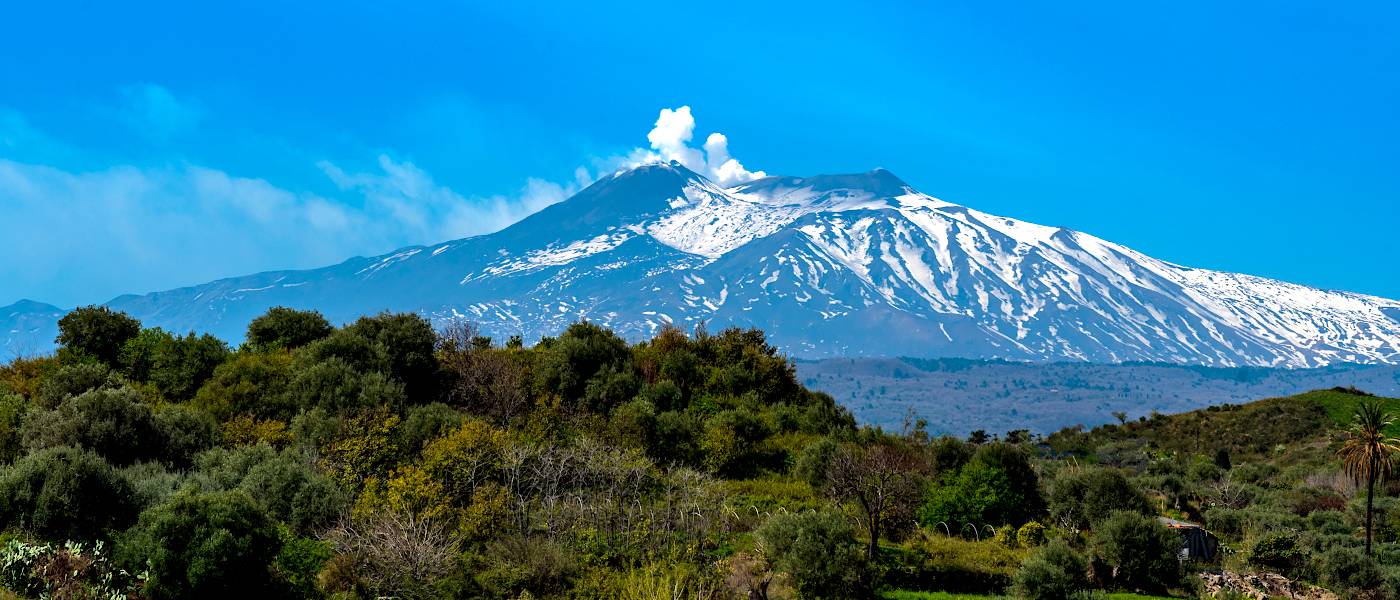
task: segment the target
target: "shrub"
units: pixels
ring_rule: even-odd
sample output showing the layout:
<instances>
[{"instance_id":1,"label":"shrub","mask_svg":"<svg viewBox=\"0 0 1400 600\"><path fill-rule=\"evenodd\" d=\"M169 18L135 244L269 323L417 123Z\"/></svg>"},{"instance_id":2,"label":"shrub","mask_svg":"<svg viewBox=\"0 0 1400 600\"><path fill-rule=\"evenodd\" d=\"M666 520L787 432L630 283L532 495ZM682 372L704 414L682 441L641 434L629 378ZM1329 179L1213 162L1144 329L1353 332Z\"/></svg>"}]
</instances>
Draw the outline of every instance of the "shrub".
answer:
<instances>
[{"instance_id":1,"label":"shrub","mask_svg":"<svg viewBox=\"0 0 1400 600\"><path fill-rule=\"evenodd\" d=\"M805 481L815 489L820 489L824 483L826 471L838 451L838 445L832 439L824 437L802 449L796 460L794 467L794 475Z\"/></svg>"},{"instance_id":2,"label":"shrub","mask_svg":"<svg viewBox=\"0 0 1400 600\"><path fill-rule=\"evenodd\" d=\"M220 438L219 424L205 411L178 405L171 405L155 413L155 423L160 439L164 444L162 455L167 463L180 467L187 467L195 454L210 448L217 444Z\"/></svg>"},{"instance_id":3,"label":"shrub","mask_svg":"<svg viewBox=\"0 0 1400 600\"><path fill-rule=\"evenodd\" d=\"M165 449L151 409L133 389L123 388L94 390L64 400L56 409L32 413L25 426L24 440L27 447L36 449L63 446L82 447L96 452L116 465L126 465L139 461L159 458Z\"/></svg>"},{"instance_id":4,"label":"shrub","mask_svg":"<svg viewBox=\"0 0 1400 600\"><path fill-rule=\"evenodd\" d=\"M28 409L28 405L22 396L0 390L0 464L5 464L12 461L20 455L23 425Z\"/></svg>"},{"instance_id":5,"label":"shrub","mask_svg":"<svg viewBox=\"0 0 1400 600\"><path fill-rule=\"evenodd\" d=\"M62 366L46 378L39 384L36 399L37 408L54 409L65 399L93 390L102 388L117 389L125 385L121 378L105 364L88 362Z\"/></svg>"},{"instance_id":6,"label":"shrub","mask_svg":"<svg viewBox=\"0 0 1400 600\"><path fill-rule=\"evenodd\" d=\"M67 447L42 450L23 458L0 475L0 523L28 529L49 540L97 540L106 532L127 527L136 518L136 506L132 488L111 465L92 452Z\"/></svg>"},{"instance_id":7,"label":"shrub","mask_svg":"<svg viewBox=\"0 0 1400 600\"><path fill-rule=\"evenodd\" d=\"M1181 567L1178 556L1181 546L1180 537L1160 523L1156 518L1120 510L1105 518L1094 531L1093 544L1096 557L1113 569L1113 583L1131 589L1155 592L1161 592L1181 582Z\"/></svg>"},{"instance_id":8,"label":"shrub","mask_svg":"<svg viewBox=\"0 0 1400 600\"><path fill-rule=\"evenodd\" d=\"M144 587L145 594L153 600L184 598L246 598L273 594L280 588L270 564L280 552L282 544L274 524L247 495L240 492L180 493L166 503L146 511L121 548L121 554L130 571L149 567L149 577Z\"/></svg>"},{"instance_id":9,"label":"shrub","mask_svg":"<svg viewBox=\"0 0 1400 600\"><path fill-rule=\"evenodd\" d=\"M426 405L411 407L407 412L402 422L398 433L401 439L401 445L407 455L416 455L431 441L460 426L466 418L463 414L443 403L434 403Z\"/></svg>"},{"instance_id":10,"label":"shrub","mask_svg":"<svg viewBox=\"0 0 1400 600\"><path fill-rule=\"evenodd\" d=\"M1010 592L1016 597L1031 600L1067 600L1076 593L1088 587L1087 562L1064 541L1057 538L1029 556L1014 576Z\"/></svg>"},{"instance_id":11,"label":"shrub","mask_svg":"<svg viewBox=\"0 0 1400 600\"><path fill-rule=\"evenodd\" d=\"M174 336L158 328L143 330L138 336L128 341L122 349L121 360L126 373L135 381L146 381L154 384L166 398L177 401L183 401L191 399L200 387L231 354L227 346L222 340L208 334L197 336L192 332L184 336Z\"/></svg>"},{"instance_id":12,"label":"shrub","mask_svg":"<svg viewBox=\"0 0 1400 600\"><path fill-rule=\"evenodd\" d=\"M1145 515L1152 513L1152 506L1146 497L1118 470L1103 468L1071 468L1060 471L1052 484L1049 505L1051 515L1059 524L1078 529L1090 528L1096 521L1107 517L1116 511L1127 511Z\"/></svg>"},{"instance_id":13,"label":"shrub","mask_svg":"<svg viewBox=\"0 0 1400 600\"><path fill-rule=\"evenodd\" d=\"M294 413L292 401L286 397L286 388L292 372L292 359L290 354L284 351L268 352L242 352L235 353L232 358L215 368L212 375L195 394L194 405L210 412L221 419L244 414L262 417L288 418Z\"/></svg>"},{"instance_id":14,"label":"shrub","mask_svg":"<svg viewBox=\"0 0 1400 600\"><path fill-rule=\"evenodd\" d=\"M384 406L396 409L403 405L405 397L402 384L392 380L385 374L377 372L361 373L342 359L333 357L316 363L299 371L289 382L287 390L288 404L301 409L319 408L332 412L341 412L356 409L366 409Z\"/></svg>"},{"instance_id":15,"label":"shrub","mask_svg":"<svg viewBox=\"0 0 1400 600\"><path fill-rule=\"evenodd\" d=\"M923 505L919 511L920 521L927 526L935 526L941 522L945 522L955 529L969 524L978 528L988 525L1006 525L1024 502L1016 493L1007 474L994 467L973 461L964 466L954 478L932 486Z\"/></svg>"},{"instance_id":16,"label":"shrub","mask_svg":"<svg viewBox=\"0 0 1400 600\"><path fill-rule=\"evenodd\" d=\"M864 564L861 544L857 542L849 524L839 513L824 512L819 513L785 514L772 517L756 532L766 556L777 569L790 575L799 594L805 598L854 598L863 596L864 588Z\"/></svg>"},{"instance_id":17,"label":"shrub","mask_svg":"<svg viewBox=\"0 0 1400 600\"><path fill-rule=\"evenodd\" d=\"M1286 575L1292 575L1308 561L1308 552L1302 545L1297 534L1289 532L1277 532L1265 536L1255 541L1248 554L1247 561L1254 566L1274 570Z\"/></svg>"},{"instance_id":18,"label":"shrub","mask_svg":"<svg viewBox=\"0 0 1400 600\"><path fill-rule=\"evenodd\" d=\"M1385 577L1378 563L1358 549L1337 547L1327 551L1321 556L1319 568L1319 579L1333 591L1353 593L1377 589L1385 583Z\"/></svg>"},{"instance_id":19,"label":"shrub","mask_svg":"<svg viewBox=\"0 0 1400 600\"><path fill-rule=\"evenodd\" d=\"M495 597L517 597L525 590L542 595L561 592L570 588L580 569L577 557L566 547L549 539L518 536L509 536L486 545L480 568L476 569L478 583Z\"/></svg>"},{"instance_id":20,"label":"shrub","mask_svg":"<svg viewBox=\"0 0 1400 600\"><path fill-rule=\"evenodd\" d=\"M306 462L293 450L276 451L265 443L232 449L215 449L199 455L194 480L206 491L240 490L255 501L260 509L284 521L297 533L303 534L317 532L329 525L343 514L349 503L348 495L337 485Z\"/></svg>"},{"instance_id":21,"label":"shrub","mask_svg":"<svg viewBox=\"0 0 1400 600\"><path fill-rule=\"evenodd\" d=\"M1046 539L1045 526L1039 522L1035 521L1030 521L1020 527L1015 535L1018 542L1022 547L1029 548L1037 547L1045 543Z\"/></svg>"},{"instance_id":22,"label":"shrub","mask_svg":"<svg viewBox=\"0 0 1400 600\"><path fill-rule=\"evenodd\" d=\"M434 353L437 340L437 335L431 324L420 315L409 313L382 313L371 317L363 317L338 332L364 338L381 348L387 364L387 370L383 372L402 385L408 400L415 404L426 403L435 400L440 386L439 366Z\"/></svg>"}]
</instances>

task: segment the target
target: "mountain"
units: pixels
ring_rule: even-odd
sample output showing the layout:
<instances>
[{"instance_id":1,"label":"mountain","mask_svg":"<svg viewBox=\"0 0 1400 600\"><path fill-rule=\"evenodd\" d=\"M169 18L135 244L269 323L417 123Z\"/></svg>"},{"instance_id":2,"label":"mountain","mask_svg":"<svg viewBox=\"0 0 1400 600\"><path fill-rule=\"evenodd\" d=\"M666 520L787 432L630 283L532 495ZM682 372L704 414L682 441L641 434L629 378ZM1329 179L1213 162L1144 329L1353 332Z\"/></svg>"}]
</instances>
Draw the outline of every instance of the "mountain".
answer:
<instances>
[{"instance_id":1,"label":"mountain","mask_svg":"<svg viewBox=\"0 0 1400 600\"><path fill-rule=\"evenodd\" d=\"M67 311L55 306L30 300L22 300L8 306L0 307L0 360L6 360L18 356L28 356L43 353L53 348L57 330L57 322Z\"/></svg>"},{"instance_id":2,"label":"mountain","mask_svg":"<svg viewBox=\"0 0 1400 600\"><path fill-rule=\"evenodd\" d=\"M1400 301L1171 264L1084 233L995 216L919 193L888 171L806 177L769 177L725 189L676 163L658 163L612 174L570 198L495 233L363 258L316 270L268 272L169 291L118 297L107 304L166 329L209 331L231 340L240 339L247 321L274 305L315 308L339 322L382 310L417 311L439 324L467 319L498 338L520 333L529 342L586 317L636 340L650 335L665 324L762 327L780 347L796 357L871 356L961 357L1102 362L1147 361L1223 366L1245 365L1307 367L1333 363L1400 363Z\"/></svg>"}]
</instances>

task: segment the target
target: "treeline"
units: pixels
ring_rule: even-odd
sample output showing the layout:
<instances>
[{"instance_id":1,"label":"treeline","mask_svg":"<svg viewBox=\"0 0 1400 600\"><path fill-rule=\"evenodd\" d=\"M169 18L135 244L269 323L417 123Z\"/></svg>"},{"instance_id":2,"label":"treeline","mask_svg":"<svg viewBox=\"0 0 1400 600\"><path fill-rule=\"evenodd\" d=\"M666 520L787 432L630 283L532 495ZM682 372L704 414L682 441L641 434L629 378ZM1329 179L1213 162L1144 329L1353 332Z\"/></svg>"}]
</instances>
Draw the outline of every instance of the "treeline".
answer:
<instances>
[{"instance_id":1,"label":"treeline","mask_svg":"<svg viewBox=\"0 0 1400 600\"><path fill-rule=\"evenodd\" d=\"M237 350L210 336L175 335L101 307L87 307L63 317L55 356L16 360L0 370L0 588L26 598L681 598L862 598L903 590L945 590L1053 599L1112 590L1189 593L1196 584L1176 555L1182 544L1155 516L1200 516L1205 491L1233 471L1183 448L1167 452L1122 441L1137 424L1057 435L1047 445L1021 431L966 440L929 436L917 419L896 433L860 426L830 397L799 385L792 365L756 329L685 333L668 327L646 342L631 345L604 328L583 321L527 349L516 337L501 344L462 325L440 332L415 314L381 314L336 328L315 312L276 308L253 321Z\"/></svg>"}]
</instances>

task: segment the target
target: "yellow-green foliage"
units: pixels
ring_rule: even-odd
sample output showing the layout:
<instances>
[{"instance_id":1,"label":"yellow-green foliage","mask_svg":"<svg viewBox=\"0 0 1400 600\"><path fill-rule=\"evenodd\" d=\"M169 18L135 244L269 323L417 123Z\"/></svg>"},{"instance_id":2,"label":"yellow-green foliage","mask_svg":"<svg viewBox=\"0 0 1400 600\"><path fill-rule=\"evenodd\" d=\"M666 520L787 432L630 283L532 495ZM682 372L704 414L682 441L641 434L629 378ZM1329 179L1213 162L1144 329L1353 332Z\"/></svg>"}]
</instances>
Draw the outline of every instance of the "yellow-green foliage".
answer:
<instances>
[{"instance_id":1,"label":"yellow-green foliage","mask_svg":"<svg viewBox=\"0 0 1400 600\"><path fill-rule=\"evenodd\" d=\"M256 419L250 415L242 415L224 423L222 429L224 443L229 446L239 446L265 443L276 448L283 448L292 441L292 435L287 430L287 425L284 421L270 419L262 420Z\"/></svg>"},{"instance_id":2,"label":"yellow-green foliage","mask_svg":"<svg viewBox=\"0 0 1400 600\"><path fill-rule=\"evenodd\" d=\"M364 490L356 502L352 514L357 519L366 519L379 511L388 511L411 514L424 519L446 519L454 522L458 516L441 481L432 477L423 469L417 466L410 465L394 470L387 478L369 477L364 484Z\"/></svg>"},{"instance_id":3,"label":"yellow-green foliage","mask_svg":"<svg viewBox=\"0 0 1400 600\"><path fill-rule=\"evenodd\" d=\"M341 436L327 444L322 450L321 466L331 477L352 488L367 479L385 472L393 465L397 455L393 434L400 420L399 416L391 413L383 408L358 415L347 420Z\"/></svg>"},{"instance_id":4,"label":"yellow-green foliage","mask_svg":"<svg viewBox=\"0 0 1400 600\"><path fill-rule=\"evenodd\" d=\"M1016 533L1016 539L1018 544L1024 548L1031 548L1038 547L1046 541L1046 527L1042 524L1036 521L1030 521L1023 525Z\"/></svg>"},{"instance_id":5,"label":"yellow-green foliage","mask_svg":"<svg viewBox=\"0 0 1400 600\"><path fill-rule=\"evenodd\" d=\"M426 472L443 484L450 497L459 502L469 501L475 493L477 487L498 472L502 451L509 439L506 432L480 420L469 419L455 430L427 445L422 452L422 465Z\"/></svg>"}]
</instances>

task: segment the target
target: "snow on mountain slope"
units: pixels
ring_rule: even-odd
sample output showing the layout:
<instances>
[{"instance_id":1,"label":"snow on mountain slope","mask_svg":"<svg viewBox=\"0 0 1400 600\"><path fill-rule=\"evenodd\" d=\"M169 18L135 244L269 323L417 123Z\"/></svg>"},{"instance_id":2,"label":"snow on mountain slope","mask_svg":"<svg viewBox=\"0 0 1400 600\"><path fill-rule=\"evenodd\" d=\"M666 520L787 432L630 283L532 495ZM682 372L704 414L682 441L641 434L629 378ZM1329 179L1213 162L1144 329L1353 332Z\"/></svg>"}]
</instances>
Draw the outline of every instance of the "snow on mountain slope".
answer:
<instances>
[{"instance_id":1,"label":"snow on mountain slope","mask_svg":"<svg viewBox=\"0 0 1400 600\"><path fill-rule=\"evenodd\" d=\"M884 169L849 175L762 178L727 190L673 162L648 165L606 177L585 190L500 232L349 261L322 269L258 274L142 296L124 296L109 303L155 326L209 331L237 341L248 320L275 304L319 309L338 322L382 310L415 310L440 324L465 318L497 337L519 334L531 341L584 318L605 324L634 339L646 337L664 325L753 326L767 330L773 341L796 356L894 355L1099 361L1159 361L1212 365L1311 366L1343 362L1400 363L1400 302L1352 293L1327 291L1252 276L1186 268L1086 234L995 216L921 194Z\"/></svg>"}]
</instances>

